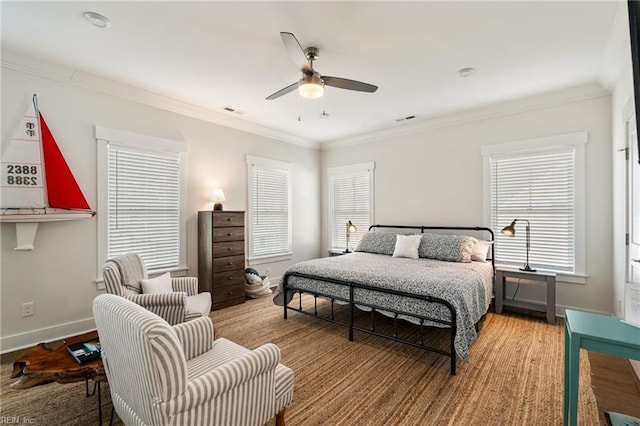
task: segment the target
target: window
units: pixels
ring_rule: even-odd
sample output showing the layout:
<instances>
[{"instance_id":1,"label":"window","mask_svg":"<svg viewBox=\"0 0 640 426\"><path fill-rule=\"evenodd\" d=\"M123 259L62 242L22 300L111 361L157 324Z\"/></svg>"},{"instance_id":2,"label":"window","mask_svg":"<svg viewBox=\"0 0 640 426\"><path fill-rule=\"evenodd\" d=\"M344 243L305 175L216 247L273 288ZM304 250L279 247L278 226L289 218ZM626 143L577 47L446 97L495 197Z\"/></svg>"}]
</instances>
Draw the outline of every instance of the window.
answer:
<instances>
[{"instance_id":1,"label":"window","mask_svg":"<svg viewBox=\"0 0 640 426\"><path fill-rule=\"evenodd\" d=\"M526 220L530 221L530 244L529 263L534 268L555 271L559 273L580 275L584 273L584 195L584 145L588 139L585 132L486 146L482 149L485 160L485 203L488 208L489 222L496 235L496 260L501 264L522 267L526 260ZM508 237L499 232L515 219L521 219L516 225L516 237Z\"/></svg>"},{"instance_id":2,"label":"window","mask_svg":"<svg viewBox=\"0 0 640 426\"><path fill-rule=\"evenodd\" d=\"M248 169L248 212L249 234L249 261L253 260L268 259L272 261L274 257L283 256L288 256L292 254L292 243L291 208L292 202L291 191L291 163L247 155Z\"/></svg>"},{"instance_id":3,"label":"window","mask_svg":"<svg viewBox=\"0 0 640 426\"><path fill-rule=\"evenodd\" d=\"M99 227L99 256L98 269L102 267L105 260L119 254L134 252L141 256L149 272L186 270L185 252L184 171L186 144L175 141L169 141L107 129L95 128L98 141Z\"/></svg>"},{"instance_id":4,"label":"window","mask_svg":"<svg viewBox=\"0 0 640 426\"><path fill-rule=\"evenodd\" d=\"M371 162L346 166L329 168L327 171L328 175L329 225L330 236L329 241L331 250L345 250L347 246L346 227L349 220L357 227L357 232L350 235L348 249L353 251L362 236L373 222L373 182L375 163Z\"/></svg>"}]
</instances>

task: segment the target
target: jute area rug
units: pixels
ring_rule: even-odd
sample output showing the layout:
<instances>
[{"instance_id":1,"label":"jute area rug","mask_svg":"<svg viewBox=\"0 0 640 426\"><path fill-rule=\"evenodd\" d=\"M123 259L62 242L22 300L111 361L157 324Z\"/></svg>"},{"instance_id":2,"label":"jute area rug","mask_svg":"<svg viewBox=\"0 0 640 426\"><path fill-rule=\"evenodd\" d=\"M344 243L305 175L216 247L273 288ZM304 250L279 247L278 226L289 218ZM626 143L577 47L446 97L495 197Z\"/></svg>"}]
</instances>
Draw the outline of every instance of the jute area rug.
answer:
<instances>
[{"instance_id":1,"label":"jute area rug","mask_svg":"<svg viewBox=\"0 0 640 426\"><path fill-rule=\"evenodd\" d=\"M282 349L282 362L295 371L295 397L286 414L286 425L561 425L563 402L563 328L560 320L554 327L541 318L519 314L488 314L478 340L470 347L471 357L469 364L458 360L456 377L449 375L449 358L356 331L354 343L347 340L347 328L291 312L287 321L282 319L282 308L273 305L270 298L263 298L211 313L218 337L226 337L251 349L271 341ZM4 355L1 370L0 418L15 417L24 418L37 425L97 425L97 397L84 397L84 383L62 385L53 383L26 390L9 389L13 355ZM590 366L584 350L581 357L580 387L578 419L580 425L599 425L597 405L590 384ZM426 343L446 344L446 337L442 330L429 330L425 337ZM108 415L112 407L106 383L102 389L104 424L108 424ZM417 335L416 328L399 321L399 334ZM393 322L376 315L376 328L393 327ZM313 310L313 297L304 297L303 304ZM346 315L346 308L336 308L336 316ZM324 302L318 301L320 312L329 308Z\"/></svg>"}]
</instances>

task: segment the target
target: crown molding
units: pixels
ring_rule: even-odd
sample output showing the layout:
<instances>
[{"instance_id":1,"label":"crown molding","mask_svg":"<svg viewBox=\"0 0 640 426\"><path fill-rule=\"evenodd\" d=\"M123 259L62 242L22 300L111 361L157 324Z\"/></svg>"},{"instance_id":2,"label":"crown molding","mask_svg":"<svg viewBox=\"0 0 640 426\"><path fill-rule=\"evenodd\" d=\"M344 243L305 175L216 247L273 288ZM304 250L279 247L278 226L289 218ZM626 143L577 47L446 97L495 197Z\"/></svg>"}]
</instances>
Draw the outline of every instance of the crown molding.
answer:
<instances>
[{"instance_id":1,"label":"crown molding","mask_svg":"<svg viewBox=\"0 0 640 426\"><path fill-rule=\"evenodd\" d=\"M396 127L372 132L348 138L324 142L321 147L321 151L326 151L411 135L444 128L459 126L475 122L509 116L598 98L611 95L610 91L604 88L599 84L593 83L567 89L500 103L439 116L426 118Z\"/></svg>"},{"instance_id":2,"label":"crown molding","mask_svg":"<svg viewBox=\"0 0 640 426\"><path fill-rule=\"evenodd\" d=\"M130 101L257 135L315 150L326 151L421 133L438 129L463 125L469 123L508 116L612 95L610 91L597 83L593 83L566 89L439 116L420 119L394 127L370 132L347 138L323 142L313 141L273 129L216 111L188 103L143 89L125 84L66 66L45 61L13 52L2 50L1 68L13 70Z\"/></svg>"},{"instance_id":3,"label":"crown molding","mask_svg":"<svg viewBox=\"0 0 640 426\"><path fill-rule=\"evenodd\" d=\"M133 86L128 85L93 74L74 69L66 66L47 62L13 52L3 50L1 62L2 68L28 74L126 100L220 125L315 150L320 150L320 143L276 130L213 110L195 105Z\"/></svg>"}]
</instances>

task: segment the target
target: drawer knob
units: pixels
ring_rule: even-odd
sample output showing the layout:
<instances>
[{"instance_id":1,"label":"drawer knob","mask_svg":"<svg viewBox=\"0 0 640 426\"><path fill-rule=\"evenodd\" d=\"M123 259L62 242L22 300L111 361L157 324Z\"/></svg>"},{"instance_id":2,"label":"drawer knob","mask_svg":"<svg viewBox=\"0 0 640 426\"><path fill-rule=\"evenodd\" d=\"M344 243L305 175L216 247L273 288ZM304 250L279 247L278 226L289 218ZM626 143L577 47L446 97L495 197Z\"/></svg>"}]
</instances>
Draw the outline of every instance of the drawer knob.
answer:
<instances>
[{"instance_id":1,"label":"drawer knob","mask_svg":"<svg viewBox=\"0 0 640 426\"><path fill-rule=\"evenodd\" d=\"M231 218L227 218L227 221L231 221Z\"/></svg>"},{"instance_id":2,"label":"drawer knob","mask_svg":"<svg viewBox=\"0 0 640 426\"><path fill-rule=\"evenodd\" d=\"M231 249L232 248L228 247L228 251L231 251Z\"/></svg>"},{"instance_id":3,"label":"drawer knob","mask_svg":"<svg viewBox=\"0 0 640 426\"><path fill-rule=\"evenodd\" d=\"M230 260L228 263L228 265L232 265L233 264Z\"/></svg>"},{"instance_id":4,"label":"drawer knob","mask_svg":"<svg viewBox=\"0 0 640 426\"><path fill-rule=\"evenodd\" d=\"M227 295L231 295L234 293L232 291L228 291L227 294Z\"/></svg>"},{"instance_id":5,"label":"drawer knob","mask_svg":"<svg viewBox=\"0 0 640 426\"><path fill-rule=\"evenodd\" d=\"M229 233L228 232L227 236L231 236L233 234Z\"/></svg>"},{"instance_id":6,"label":"drawer knob","mask_svg":"<svg viewBox=\"0 0 640 426\"><path fill-rule=\"evenodd\" d=\"M234 278L230 276L229 278L228 276L228 280L232 280Z\"/></svg>"}]
</instances>

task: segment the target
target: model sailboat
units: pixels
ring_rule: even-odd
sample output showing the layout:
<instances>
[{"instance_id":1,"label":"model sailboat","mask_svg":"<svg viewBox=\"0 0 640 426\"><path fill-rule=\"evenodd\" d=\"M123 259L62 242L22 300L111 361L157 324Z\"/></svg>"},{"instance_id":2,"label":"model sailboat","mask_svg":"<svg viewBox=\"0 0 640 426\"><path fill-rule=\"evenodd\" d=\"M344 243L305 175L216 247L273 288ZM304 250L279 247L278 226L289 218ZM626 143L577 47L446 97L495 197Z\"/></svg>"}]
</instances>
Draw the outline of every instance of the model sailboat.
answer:
<instances>
[{"instance_id":1,"label":"model sailboat","mask_svg":"<svg viewBox=\"0 0 640 426\"><path fill-rule=\"evenodd\" d=\"M28 109L13 137L2 154L1 165L0 222L16 223L17 246L14 250L33 250L33 243L39 222L71 220L94 217L95 213L91 209L67 164L55 140L38 108L36 95L34 95L32 104Z\"/></svg>"}]
</instances>

